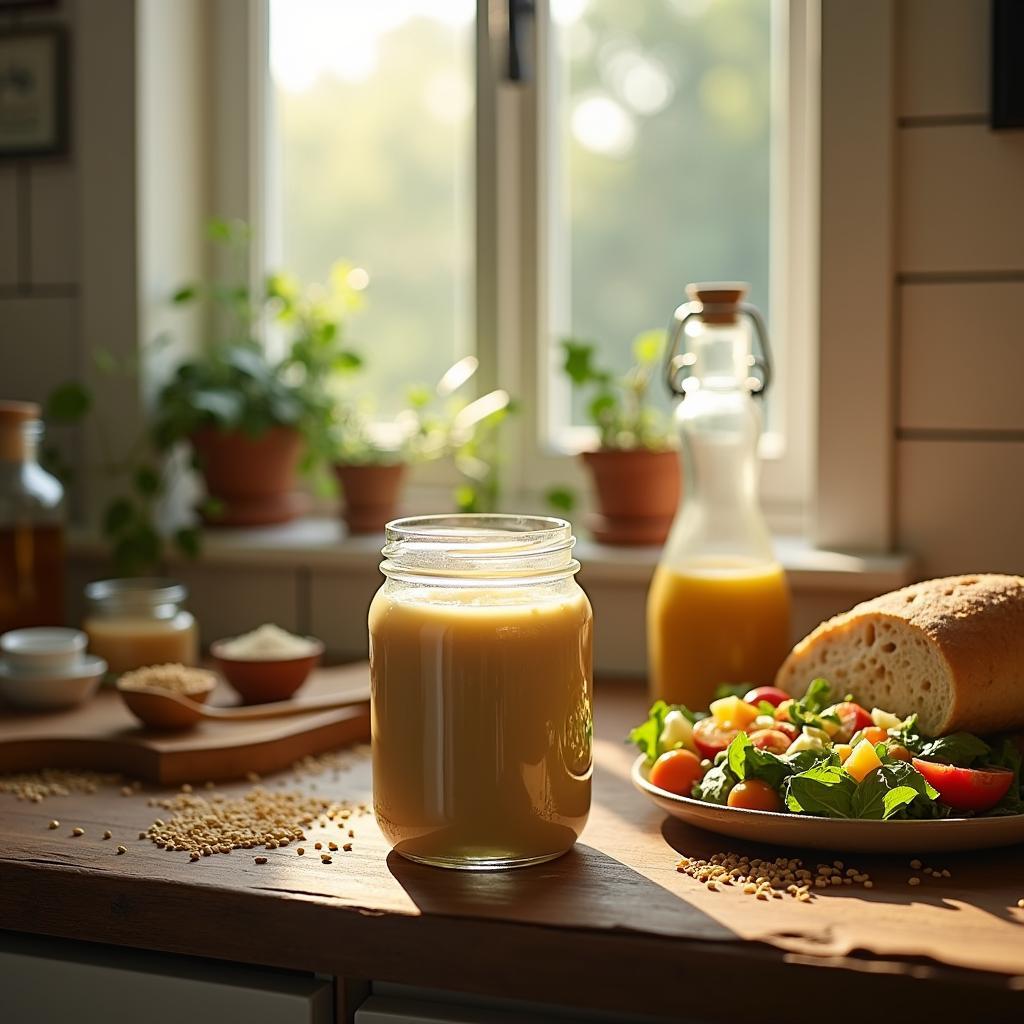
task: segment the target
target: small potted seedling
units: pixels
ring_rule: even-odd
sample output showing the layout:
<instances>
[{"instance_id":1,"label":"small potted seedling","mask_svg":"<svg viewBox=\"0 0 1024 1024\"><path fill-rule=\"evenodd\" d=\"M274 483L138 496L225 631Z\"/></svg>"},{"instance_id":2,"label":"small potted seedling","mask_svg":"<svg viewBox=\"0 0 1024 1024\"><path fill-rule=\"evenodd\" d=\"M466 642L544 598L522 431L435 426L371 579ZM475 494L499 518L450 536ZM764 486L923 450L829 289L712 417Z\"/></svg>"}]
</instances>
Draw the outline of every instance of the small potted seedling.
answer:
<instances>
[{"instance_id":1,"label":"small potted seedling","mask_svg":"<svg viewBox=\"0 0 1024 1024\"><path fill-rule=\"evenodd\" d=\"M498 457L494 444L496 430L510 409L509 394L499 389L471 401L459 393L477 371L478 361L469 355L448 368L434 387L412 386L407 395L407 406L391 421L374 421L371 405L353 398L339 402L336 413L334 472L341 490L341 513L350 533L380 532L395 516L409 465L450 457L465 481L456 489L455 500L460 511L495 511L498 495Z\"/></svg>"},{"instance_id":2,"label":"small potted seedling","mask_svg":"<svg viewBox=\"0 0 1024 1024\"><path fill-rule=\"evenodd\" d=\"M586 410L598 433L598 448L580 454L592 477L597 500L597 509L588 522L595 538L604 543L619 545L663 544L671 526L681 494L681 475L678 454L666 415L652 405L649 394L651 382L661 363L665 339L665 331L651 330L638 335L632 343L634 363L621 377L598 364L593 342L572 338L563 340L564 368L575 392L586 396Z\"/></svg>"}]
</instances>

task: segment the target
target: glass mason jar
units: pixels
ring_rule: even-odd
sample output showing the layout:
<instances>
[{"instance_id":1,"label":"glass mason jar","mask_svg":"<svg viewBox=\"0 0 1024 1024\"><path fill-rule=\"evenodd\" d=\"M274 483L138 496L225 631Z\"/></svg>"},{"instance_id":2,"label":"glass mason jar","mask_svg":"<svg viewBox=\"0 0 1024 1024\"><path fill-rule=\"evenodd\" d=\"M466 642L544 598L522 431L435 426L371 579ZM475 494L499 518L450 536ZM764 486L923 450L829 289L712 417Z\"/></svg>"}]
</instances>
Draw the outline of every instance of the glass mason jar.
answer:
<instances>
[{"instance_id":1,"label":"glass mason jar","mask_svg":"<svg viewBox=\"0 0 1024 1024\"><path fill-rule=\"evenodd\" d=\"M569 851L585 825L590 805L592 765L592 610L575 577L580 565L571 555L575 541L569 523L555 518L508 515L451 515L399 519L387 525L382 571L386 578L369 609L374 810L381 829L396 851L412 860L449 868L500 869L545 862Z\"/></svg>"},{"instance_id":2,"label":"glass mason jar","mask_svg":"<svg viewBox=\"0 0 1024 1024\"><path fill-rule=\"evenodd\" d=\"M696 708L706 707L720 684L770 685L790 648L790 595L784 572L775 557L770 533L757 498L758 447L762 415L753 394L763 392L771 377L767 335L757 309L743 301L746 284L688 285L689 303L679 307L667 365L669 387L679 398L674 417L680 435L685 495L656 570L648 597L647 616L651 690L654 697ZM751 324L756 328L761 355L755 353Z\"/></svg>"},{"instance_id":3,"label":"glass mason jar","mask_svg":"<svg viewBox=\"0 0 1024 1024\"><path fill-rule=\"evenodd\" d=\"M3 400L0 404L0 633L15 628L64 624L64 491L60 482L39 465L37 451L43 432L38 404Z\"/></svg>"},{"instance_id":4,"label":"glass mason jar","mask_svg":"<svg viewBox=\"0 0 1024 1024\"><path fill-rule=\"evenodd\" d=\"M82 626L89 638L89 651L106 660L110 673L119 674L137 668L156 664L175 663L194 666L198 659L198 633L194 616L183 607L188 591L183 584L163 578L126 578L95 581L86 585L87 614Z\"/></svg>"}]
</instances>

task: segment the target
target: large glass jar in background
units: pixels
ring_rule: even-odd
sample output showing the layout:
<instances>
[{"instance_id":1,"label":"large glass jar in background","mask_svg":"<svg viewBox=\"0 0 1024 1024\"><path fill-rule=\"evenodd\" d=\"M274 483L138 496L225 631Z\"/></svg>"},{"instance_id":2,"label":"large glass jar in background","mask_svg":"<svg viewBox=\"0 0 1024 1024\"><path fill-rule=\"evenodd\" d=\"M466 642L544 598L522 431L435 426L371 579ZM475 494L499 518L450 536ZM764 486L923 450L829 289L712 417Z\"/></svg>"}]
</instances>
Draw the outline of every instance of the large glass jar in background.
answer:
<instances>
[{"instance_id":1,"label":"large glass jar in background","mask_svg":"<svg viewBox=\"0 0 1024 1024\"><path fill-rule=\"evenodd\" d=\"M64 491L59 481L39 465L37 451L43 431L38 404L0 400L0 633L16 628L46 625L62 625L64 621Z\"/></svg>"},{"instance_id":2,"label":"large glass jar in background","mask_svg":"<svg viewBox=\"0 0 1024 1024\"><path fill-rule=\"evenodd\" d=\"M770 360L766 334L756 308L742 302L745 284L688 285L689 302L675 311L676 329L669 348L667 368L669 386L680 399L674 414L681 440L685 496L669 536L649 592L647 614L651 690L654 696L695 708L707 707L719 683L770 685L790 646L790 595L784 572L774 556L770 533L757 499L758 446L762 416L751 392L764 390L770 379ZM761 356L755 356L750 323L758 328ZM676 355L682 337L684 352Z\"/></svg>"},{"instance_id":3,"label":"large glass jar in background","mask_svg":"<svg viewBox=\"0 0 1024 1024\"><path fill-rule=\"evenodd\" d=\"M423 516L395 521L387 526L382 570L386 578L369 611L374 810L381 829L397 852L415 861L452 868L500 869L538 863L562 855L576 842L589 813L592 770L592 614L588 599L576 582L571 526L561 519L507 515Z\"/></svg>"},{"instance_id":4,"label":"large glass jar in background","mask_svg":"<svg viewBox=\"0 0 1024 1024\"><path fill-rule=\"evenodd\" d=\"M194 666L198 659L198 633L194 616L183 607L188 591L183 584L164 578L126 578L95 581L86 585L87 612L82 627L88 635L90 652L106 660L109 672L117 674L153 664L177 663Z\"/></svg>"}]
</instances>

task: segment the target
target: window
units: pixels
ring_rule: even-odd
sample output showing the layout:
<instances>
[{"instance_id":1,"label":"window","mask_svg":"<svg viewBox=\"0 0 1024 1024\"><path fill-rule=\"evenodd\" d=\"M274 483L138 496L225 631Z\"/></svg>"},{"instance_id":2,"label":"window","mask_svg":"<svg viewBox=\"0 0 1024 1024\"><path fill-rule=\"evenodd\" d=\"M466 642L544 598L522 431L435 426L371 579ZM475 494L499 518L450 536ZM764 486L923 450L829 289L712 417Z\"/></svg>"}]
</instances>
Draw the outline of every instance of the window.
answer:
<instances>
[{"instance_id":1,"label":"window","mask_svg":"<svg viewBox=\"0 0 1024 1024\"><path fill-rule=\"evenodd\" d=\"M770 318L769 259L771 105L770 98L771 5L765 0L649 0L638 6L615 0L553 0L550 84L555 195L551 221L552 269L557 285L552 298L552 342L565 333L595 340L603 363L621 372L630 364L632 337L650 328L664 328L690 280L746 280L752 284L750 299ZM559 444L559 425L582 423L581 409L570 410L563 388L554 387L550 429L551 443ZM655 390L667 410L667 391L658 380Z\"/></svg>"},{"instance_id":2,"label":"window","mask_svg":"<svg viewBox=\"0 0 1024 1024\"><path fill-rule=\"evenodd\" d=\"M569 458L589 437L559 370L560 339L569 334L593 338L613 368L625 368L633 335L666 324L689 279L743 279L752 282L751 299L769 316L777 379L769 399L763 489L778 526L793 527L808 498L811 411L810 304L783 300L813 294L809 256L813 99L813 2L799 0L537 0L532 32L526 33L525 81L507 81L508 17L505 3L467 0L269 0L269 170L265 192L269 263L323 280L335 260L346 260L367 285L367 306L351 322L351 337L368 356L367 382L383 417L398 409L407 385L432 381L462 354L479 356L481 387L505 387L520 399L520 416L510 423L509 487L536 493L577 473Z\"/></svg>"},{"instance_id":3,"label":"window","mask_svg":"<svg viewBox=\"0 0 1024 1024\"><path fill-rule=\"evenodd\" d=\"M351 341L368 356L363 390L375 396L376 410L383 417L398 411L410 384L434 382L457 359L472 351L473 271L473 210L474 0L409 0L378 3L335 0L270 0L270 45L272 145L268 261L296 273L303 281L326 281L337 263L350 282L366 290L367 303L351 317Z\"/></svg>"}]
</instances>

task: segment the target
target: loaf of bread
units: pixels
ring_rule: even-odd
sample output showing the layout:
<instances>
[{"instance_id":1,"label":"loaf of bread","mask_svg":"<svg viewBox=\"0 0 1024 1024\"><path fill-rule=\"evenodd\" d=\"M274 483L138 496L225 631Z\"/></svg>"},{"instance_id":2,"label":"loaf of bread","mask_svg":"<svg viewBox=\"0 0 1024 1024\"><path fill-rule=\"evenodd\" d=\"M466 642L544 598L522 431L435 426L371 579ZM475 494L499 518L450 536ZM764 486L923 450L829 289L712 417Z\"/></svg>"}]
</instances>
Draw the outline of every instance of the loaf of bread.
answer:
<instances>
[{"instance_id":1,"label":"loaf of bread","mask_svg":"<svg viewBox=\"0 0 1024 1024\"><path fill-rule=\"evenodd\" d=\"M929 736L962 730L980 734L1024 728L1024 577L980 573L921 582L868 601L824 623L796 645L777 674L776 684L790 694L802 695L810 681L819 676L831 681L835 691L849 692L866 708L877 706L904 717L917 711L919 728Z\"/></svg>"}]
</instances>

